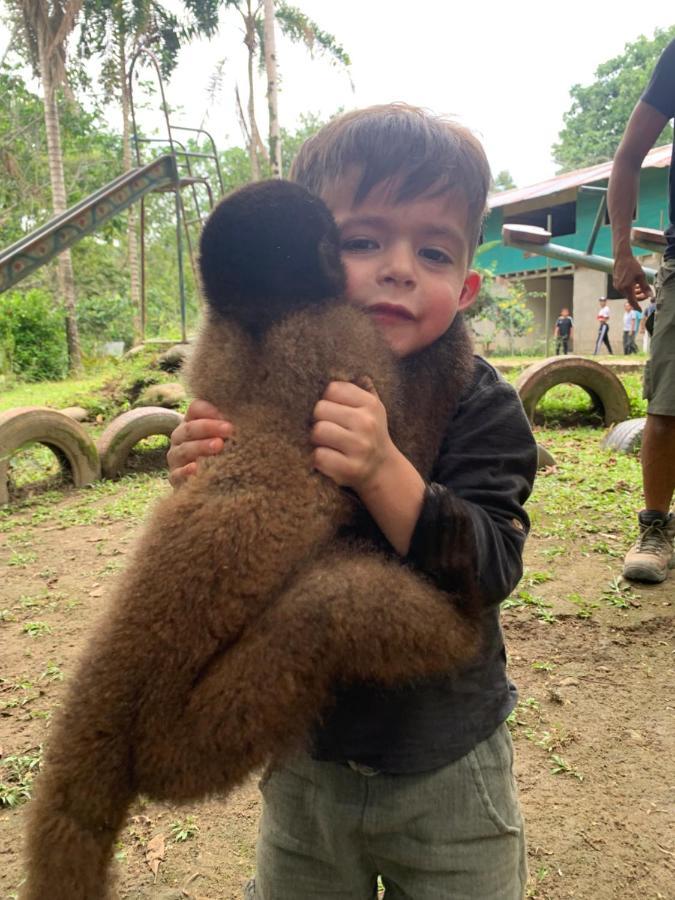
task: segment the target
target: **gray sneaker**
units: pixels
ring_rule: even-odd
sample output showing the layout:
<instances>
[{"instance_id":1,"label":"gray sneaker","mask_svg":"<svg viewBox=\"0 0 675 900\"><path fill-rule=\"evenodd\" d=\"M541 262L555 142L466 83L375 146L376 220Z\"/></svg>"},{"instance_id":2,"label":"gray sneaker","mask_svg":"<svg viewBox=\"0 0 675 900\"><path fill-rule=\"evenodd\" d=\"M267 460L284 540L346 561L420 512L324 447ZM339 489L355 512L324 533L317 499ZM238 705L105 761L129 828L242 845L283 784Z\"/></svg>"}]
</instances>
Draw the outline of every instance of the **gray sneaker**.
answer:
<instances>
[{"instance_id":1,"label":"gray sneaker","mask_svg":"<svg viewBox=\"0 0 675 900\"><path fill-rule=\"evenodd\" d=\"M630 580L653 583L660 583L666 579L669 567L675 567L675 555L673 544L675 537L675 518L672 514L663 519L659 518L647 522L640 515L639 520L640 533L637 540L627 553L624 560L623 577Z\"/></svg>"}]
</instances>

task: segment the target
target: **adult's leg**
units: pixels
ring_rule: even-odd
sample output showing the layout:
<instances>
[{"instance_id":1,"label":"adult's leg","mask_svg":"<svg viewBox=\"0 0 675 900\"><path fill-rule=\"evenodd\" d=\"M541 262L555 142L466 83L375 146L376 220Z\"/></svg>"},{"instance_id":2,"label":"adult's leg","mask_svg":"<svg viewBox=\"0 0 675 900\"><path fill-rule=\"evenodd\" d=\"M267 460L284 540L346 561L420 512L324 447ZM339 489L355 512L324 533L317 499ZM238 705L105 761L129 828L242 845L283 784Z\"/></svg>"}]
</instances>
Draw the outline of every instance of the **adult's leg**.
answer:
<instances>
[{"instance_id":1,"label":"adult's leg","mask_svg":"<svg viewBox=\"0 0 675 900\"><path fill-rule=\"evenodd\" d=\"M613 352L609 338L609 326L606 322L603 327L604 329L603 342L607 348L609 354L613 356Z\"/></svg>"},{"instance_id":2,"label":"adult's leg","mask_svg":"<svg viewBox=\"0 0 675 900\"><path fill-rule=\"evenodd\" d=\"M641 453L644 495L646 509L662 512L665 516L670 508L675 490L675 415L660 415L648 414L643 434Z\"/></svg>"},{"instance_id":3,"label":"adult's leg","mask_svg":"<svg viewBox=\"0 0 675 900\"><path fill-rule=\"evenodd\" d=\"M673 542L675 538L675 518L669 511L675 489L675 260L664 262L659 274L659 283L657 291L657 308L651 344L652 355L645 368L644 394L649 401L647 420L643 434L641 455L645 508L639 514L639 535L637 541L629 550L624 561L624 577L646 582L662 582L667 576L668 568L675 565Z\"/></svg>"},{"instance_id":4,"label":"adult's leg","mask_svg":"<svg viewBox=\"0 0 675 900\"><path fill-rule=\"evenodd\" d=\"M603 324L600 324L598 331L598 333L594 350L594 355L598 355L600 351L601 345L603 341Z\"/></svg>"}]
</instances>

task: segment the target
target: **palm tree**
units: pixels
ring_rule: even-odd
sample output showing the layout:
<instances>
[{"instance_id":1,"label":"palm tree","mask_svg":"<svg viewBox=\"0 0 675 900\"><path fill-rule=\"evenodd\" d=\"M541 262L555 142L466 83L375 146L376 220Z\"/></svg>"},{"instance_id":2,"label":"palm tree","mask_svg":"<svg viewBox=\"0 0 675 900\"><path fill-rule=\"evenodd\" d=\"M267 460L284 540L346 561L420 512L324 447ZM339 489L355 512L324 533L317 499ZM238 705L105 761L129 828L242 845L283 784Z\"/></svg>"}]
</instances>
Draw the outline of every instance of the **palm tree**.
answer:
<instances>
[{"instance_id":1,"label":"palm tree","mask_svg":"<svg viewBox=\"0 0 675 900\"><path fill-rule=\"evenodd\" d=\"M277 96L277 73L273 23L278 24L280 31L293 42L304 44L312 56L316 53L325 54L336 63L348 69L350 62L349 56L334 36L323 30L299 9L279 0L184 0L185 4L193 13L203 34L211 37L217 30L219 8L235 9L241 17L244 28L244 43L247 49L248 104L245 116L237 93L237 102L250 156L252 179L257 180L260 176L262 159L270 165L274 174L281 174L279 123ZM256 117L254 91L256 61L264 60L268 83L269 136L267 149L261 139ZM271 38L273 46L266 48L266 44Z\"/></svg>"},{"instance_id":2,"label":"palm tree","mask_svg":"<svg viewBox=\"0 0 675 900\"><path fill-rule=\"evenodd\" d=\"M82 0L14 0L11 7L22 27L25 44L34 70L42 85L49 171L54 215L59 215L67 208L57 95L58 87L63 87L70 98L66 69L66 42L74 27L82 5ZM69 368L74 373L81 370L81 354L76 315L76 299L71 254L67 248L57 257L57 270L59 287L65 312Z\"/></svg>"}]
</instances>

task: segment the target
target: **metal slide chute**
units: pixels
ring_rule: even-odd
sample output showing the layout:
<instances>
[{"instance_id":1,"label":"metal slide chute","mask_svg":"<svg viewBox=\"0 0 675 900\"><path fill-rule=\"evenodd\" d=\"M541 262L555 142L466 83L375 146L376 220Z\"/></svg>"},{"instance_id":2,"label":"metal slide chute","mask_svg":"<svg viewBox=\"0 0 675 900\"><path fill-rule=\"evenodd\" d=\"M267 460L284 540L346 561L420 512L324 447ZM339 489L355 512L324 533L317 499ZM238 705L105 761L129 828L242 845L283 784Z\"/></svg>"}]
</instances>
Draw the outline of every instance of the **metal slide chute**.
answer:
<instances>
[{"instance_id":1,"label":"metal slide chute","mask_svg":"<svg viewBox=\"0 0 675 900\"><path fill-rule=\"evenodd\" d=\"M171 155L163 155L150 163L125 173L102 187L62 213L0 252L0 292L13 287L37 269L86 236L98 230L111 219L150 192L168 188L175 188L178 178L175 157Z\"/></svg>"}]
</instances>

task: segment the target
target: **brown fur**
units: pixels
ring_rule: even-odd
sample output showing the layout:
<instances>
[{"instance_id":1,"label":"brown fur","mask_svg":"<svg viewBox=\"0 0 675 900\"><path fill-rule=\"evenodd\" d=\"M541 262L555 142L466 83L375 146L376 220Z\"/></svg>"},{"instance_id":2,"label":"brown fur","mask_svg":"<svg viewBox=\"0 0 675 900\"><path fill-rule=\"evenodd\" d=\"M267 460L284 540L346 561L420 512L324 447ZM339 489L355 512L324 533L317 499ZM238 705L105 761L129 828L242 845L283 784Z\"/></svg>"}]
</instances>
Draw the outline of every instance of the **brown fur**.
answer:
<instances>
[{"instance_id":1,"label":"brown fur","mask_svg":"<svg viewBox=\"0 0 675 900\"><path fill-rule=\"evenodd\" d=\"M310 423L313 408L331 379L372 379L388 411L394 440L427 478L451 413L471 374L470 346L460 321L445 337L413 358L397 364L364 314L338 300L315 308L302 308L255 336L211 310L196 347L190 379L193 392L228 412L238 429L221 455L203 462L196 476L157 506L103 621L98 625L52 729L36 795L29 808L27 900L96 900L110 894L107 872L112 847L134 797L140 793L159 800L189 801L214 793L225 794L254 769L302 747L339 681L374 679L388 685L452 669L466 662L477 650L479 638L467 595L451 598L396 559L337 533L355 519L360 505L353 495L311 469ZM460 556L467 546L459 532L454 552Z\"/></svg>"}]
</instances>

